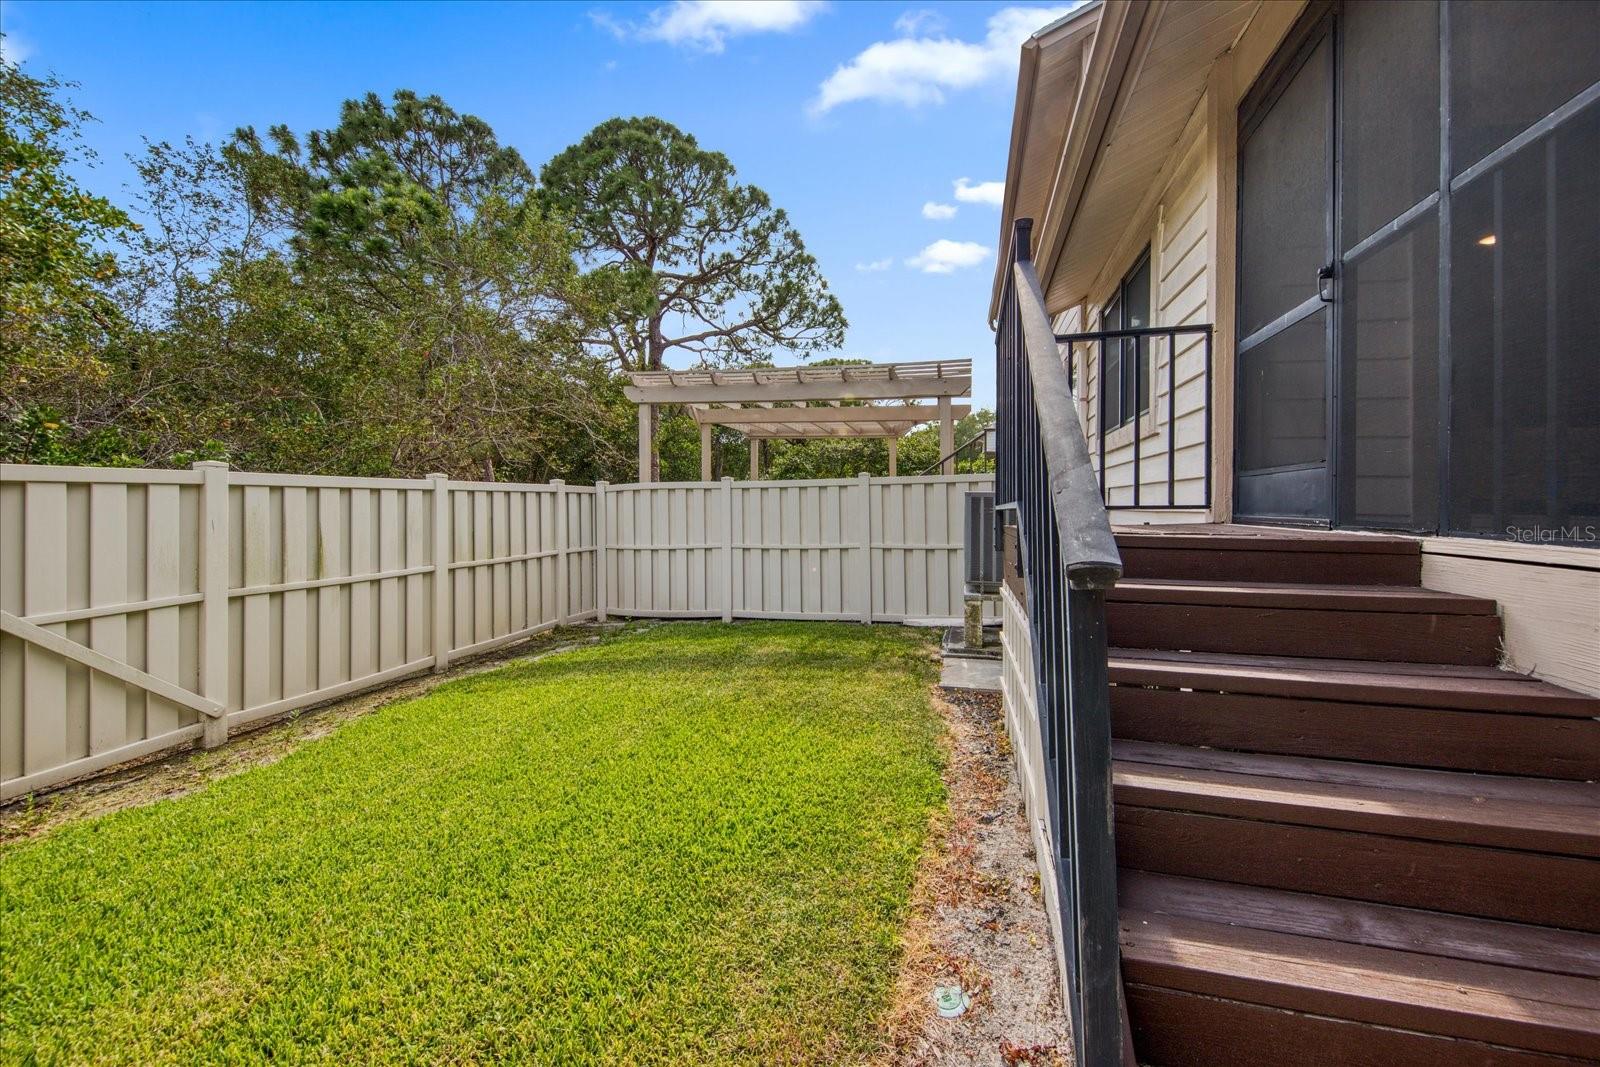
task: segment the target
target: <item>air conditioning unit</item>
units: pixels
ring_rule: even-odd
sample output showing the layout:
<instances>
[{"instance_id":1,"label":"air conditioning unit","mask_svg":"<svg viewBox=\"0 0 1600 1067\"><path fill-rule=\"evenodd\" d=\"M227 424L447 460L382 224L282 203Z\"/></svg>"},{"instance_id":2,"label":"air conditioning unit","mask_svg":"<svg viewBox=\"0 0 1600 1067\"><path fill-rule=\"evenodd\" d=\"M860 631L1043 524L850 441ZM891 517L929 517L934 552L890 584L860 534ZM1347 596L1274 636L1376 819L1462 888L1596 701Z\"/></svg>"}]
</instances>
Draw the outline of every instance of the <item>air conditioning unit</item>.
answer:
<instances>
[{"instance_id":1,"label":"air conditioning unit","mask_svg":"<svg viewBox=\"0 0 1600 1067\"><path fill-rule=\"evenodd\" d=\"M964 535L966 592L970 595L990 595L998 592L1002 581L1002 564L1000 543L997 539L995 517L995 495L993 491L973 491L966 494Z\"/></svg>"}]
</instances>

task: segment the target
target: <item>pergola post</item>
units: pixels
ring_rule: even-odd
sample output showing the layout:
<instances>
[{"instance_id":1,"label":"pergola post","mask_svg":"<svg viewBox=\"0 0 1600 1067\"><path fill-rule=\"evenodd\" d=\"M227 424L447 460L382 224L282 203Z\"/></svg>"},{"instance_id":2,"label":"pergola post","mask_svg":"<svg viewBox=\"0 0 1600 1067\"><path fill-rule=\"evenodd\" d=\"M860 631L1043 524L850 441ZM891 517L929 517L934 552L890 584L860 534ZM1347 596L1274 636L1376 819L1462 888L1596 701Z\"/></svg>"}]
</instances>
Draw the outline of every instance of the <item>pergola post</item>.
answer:
<instances>
[{"instance_id":1,"label":"pergola post","mask_svg":"<svg viewBox=\"0 0 1600 1067\"><path fill-rule=\"evenodd\" d=\"M898 455L899 438L891 437L887 439L888 443L888 477L897 477Z\"/></svg>"},{"instance_id":2,"label":"pergola post","mask_svg":"<svg viewBox=\"0 0 1600 1067\"><path fill-rule=\"evenodd\" d=\"M700 457L701 481L708 482L712 480L712 463L711 442L712 424L705 423L700 426Z\"/></svg>"},{"instance_id":3,"label":"pergola post","mask_svg":"<svg viewBox=\"0 0 1600 1067\"><path fill-rule=\"evenodd\" d=\"M760 461L761 439L756 437L749 437L750 453L750 465L749 480L754 481L759 480L759 467Z\"/></svg>"},{"instance_id":4,"label":"pergola post","mask_svg":"<svg viewBox=\"0 0 1600 1067\"><path fill-rule=\"evenodd\" d=\"M941 474L951 475L955 473L955 460L953 454L955 447L955 429L950 398L946 396L938 398L939 418L939 452L942 459Z\"/></svg>"},{"instance_id":5,"label":"pergola post","mask_svg":"<svg viewBox=\"0 0 1600 1067\"><path fill-rule=\"evenodd\" d=\"M638 411L638 461L639 467L638 482L647 484L653 480L651 476L653 443L651 432L651 416L653 405L648 403L640 403Z\"/></svg>"}]
</instances>

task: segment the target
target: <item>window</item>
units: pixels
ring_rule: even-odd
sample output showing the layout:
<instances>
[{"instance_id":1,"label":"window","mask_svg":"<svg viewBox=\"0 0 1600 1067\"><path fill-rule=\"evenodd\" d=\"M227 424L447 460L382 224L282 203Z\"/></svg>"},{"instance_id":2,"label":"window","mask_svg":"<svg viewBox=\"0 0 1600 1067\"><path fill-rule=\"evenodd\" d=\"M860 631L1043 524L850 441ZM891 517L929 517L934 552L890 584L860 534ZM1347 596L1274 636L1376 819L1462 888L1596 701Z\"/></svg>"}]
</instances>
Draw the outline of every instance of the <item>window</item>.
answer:
<instances>
[{"instance_id":1,"label":"window","mask_svg":"<svg viewBox=\"0 0 1600 1067\"><path fill-rule=\"evenodd\" d=\"M1104 347L1104 371L1101 404L1107 430L1118 428L1135 419L1135 396L1137 396L1137 413L1144 414L1150 407L1152 369L1150 361L1150 342L1148 338L1110 339ZM1149 250L1146 250L1106 303L1102 315L1102 329L1109 332L1147 328L1151 325L1151 274Z\"/></svg>"}]
</instances>

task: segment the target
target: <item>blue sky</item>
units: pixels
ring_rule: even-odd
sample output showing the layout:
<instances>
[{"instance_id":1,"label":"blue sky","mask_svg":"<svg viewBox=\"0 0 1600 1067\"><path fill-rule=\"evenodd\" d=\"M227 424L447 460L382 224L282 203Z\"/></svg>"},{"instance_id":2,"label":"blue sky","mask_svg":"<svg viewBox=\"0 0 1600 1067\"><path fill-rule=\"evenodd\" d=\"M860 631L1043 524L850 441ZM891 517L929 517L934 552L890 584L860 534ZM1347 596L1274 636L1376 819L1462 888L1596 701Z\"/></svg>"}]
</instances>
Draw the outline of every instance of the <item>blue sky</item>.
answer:
<instances>
[{"instance_id":1,"label":"blue sky","mask_svg":"<svg viewBox=\"0 0 1600 1067\"><path fill-rule=\"evenodd\" d=\"M535 167L613 115L659 114L731 157L742 180L759 185L788 210L844 305L851 324L843 354L880 360L973 357L976 401L993 404L992 339L985 320L998 226L995 184L1003 180L1019 41L1063 12L1063 6L1017 3L593 3L87 4L6 0L2 15L8 53L36 74L48 71L81 84L74 99L100 119L87 138L102 159L85 184L127 204L128 153L140 151L141 140L221 139L238 126L286 123L298 132L334 125L341 100L370 91L437 93L453 106L484 118Z\"/></svg>"}]
</instances>

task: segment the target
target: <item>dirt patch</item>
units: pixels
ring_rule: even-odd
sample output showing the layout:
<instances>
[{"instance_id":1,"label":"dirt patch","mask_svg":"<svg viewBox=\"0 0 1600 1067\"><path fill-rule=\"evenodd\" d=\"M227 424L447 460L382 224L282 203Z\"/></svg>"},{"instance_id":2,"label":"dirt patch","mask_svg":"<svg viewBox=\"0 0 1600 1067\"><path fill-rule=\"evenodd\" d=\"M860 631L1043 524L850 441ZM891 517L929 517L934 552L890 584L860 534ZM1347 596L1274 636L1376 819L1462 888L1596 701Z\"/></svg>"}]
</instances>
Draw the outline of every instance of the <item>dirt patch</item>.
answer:
<instances>
[{"instance_id":1,"label":"dirt patch","mask_svg":"<svg viewBox=\"0 0 1600 1067\"><path fill-rule=\"evenodd\" d=\"M424 695L438 685L512 663L529 661L597 642L629 625L614 623L565 627L544 632L473 659L444 673L418 676L320 706L293 712L281 719L249 725L232 734L227 744L211 751L194 748L164 753L49 792L23 797L0 808L0 845L41 835L67 823L194 792L213 781L284 758L300 746L330 735L345 723L396 702Z\"/></svg>"},{"instance_id":2,"label":"dirt patch","mask_svg":"<svg viewBox=\"0 0 1600 1067\"><path fill-rule=\"evenodd\" d=\"M1061 1006L1049 921L1041 902L1036 862L998 696L934 689L934 699L949 726L949 758L945 775L950 807L934 830L934 845L918 870L905 953L889 1023L884 1063L913 1067L966 1064L1071 1064L1069 1033ZM972 999L964 1014L952 1019L939 1017L932 998L935 987L957 982Z\"/></svg>"}]
</instances>

